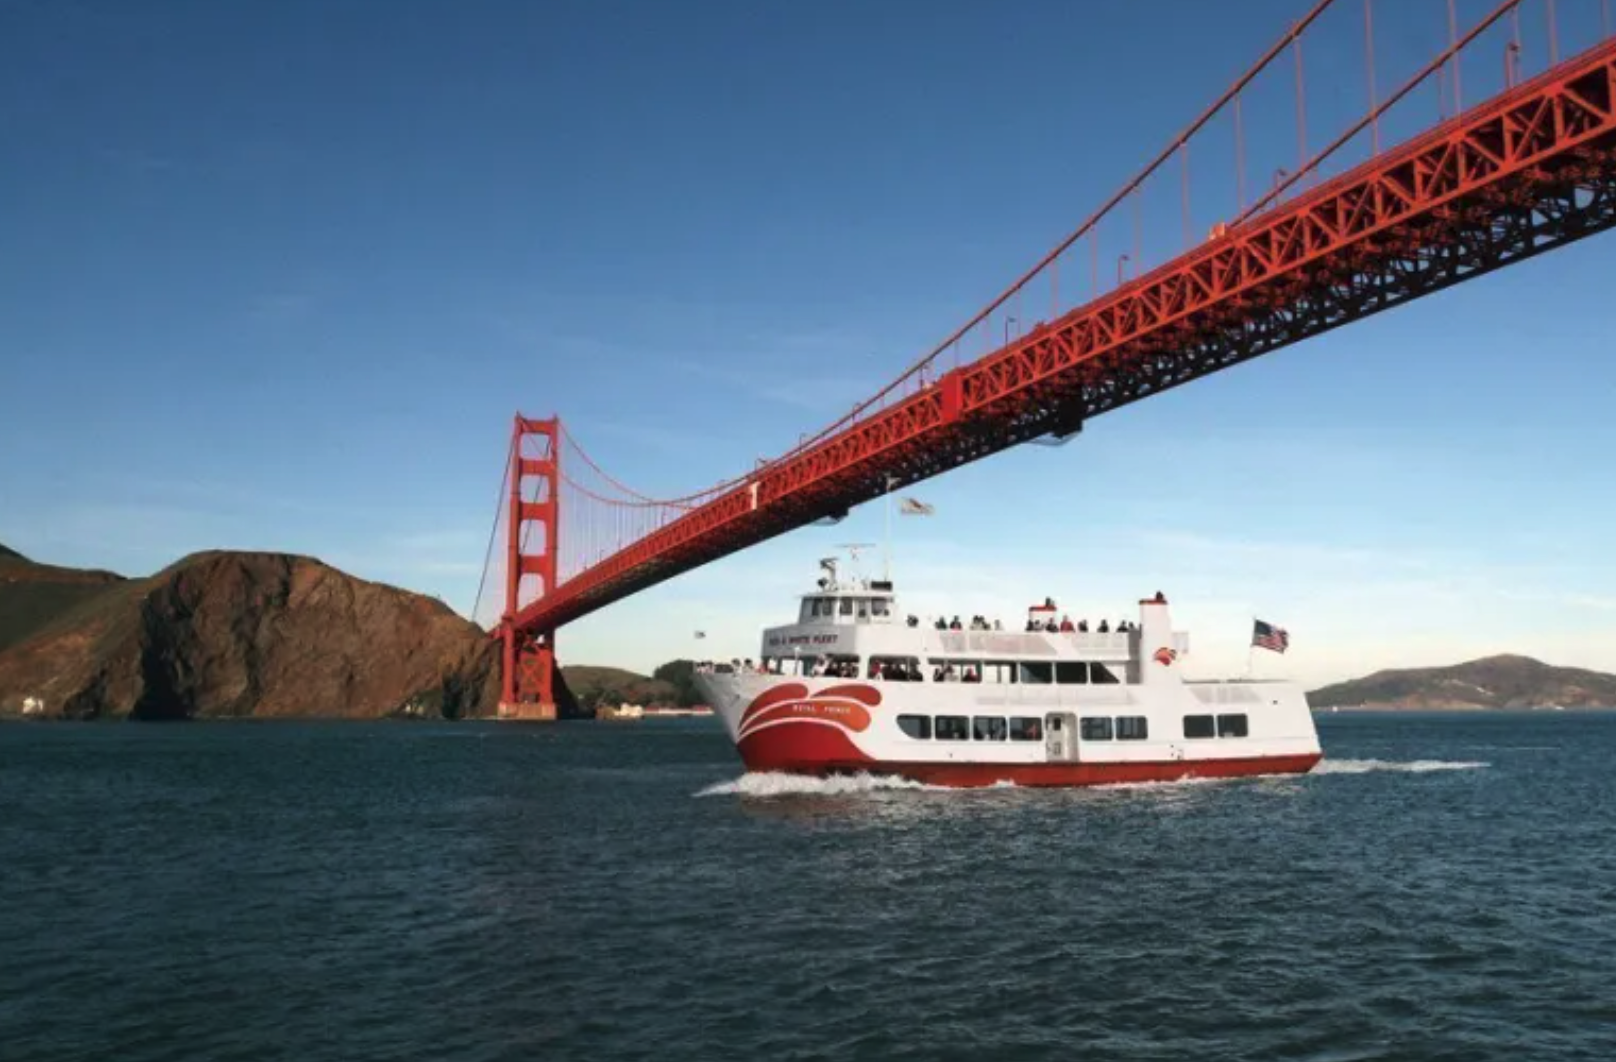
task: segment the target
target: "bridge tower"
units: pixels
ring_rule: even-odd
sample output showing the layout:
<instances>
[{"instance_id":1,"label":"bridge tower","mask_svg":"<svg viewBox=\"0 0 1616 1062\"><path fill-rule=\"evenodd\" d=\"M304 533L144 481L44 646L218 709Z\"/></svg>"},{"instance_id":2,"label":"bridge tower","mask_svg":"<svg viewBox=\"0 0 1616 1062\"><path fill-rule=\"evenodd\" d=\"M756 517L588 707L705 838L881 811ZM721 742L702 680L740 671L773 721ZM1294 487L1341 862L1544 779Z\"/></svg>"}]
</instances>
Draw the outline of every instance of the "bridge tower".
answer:
<instances>
[{"instance_id":1,"label":"bridge tower","mask_svg":"<svg viewBox=\"0 0 1616 1062\"><path fill-rule=\"evenodd\" d=\"M497 714L503 719L553 721L557 716L555 697L555 631L518 628L514 620L521 606L519 597L524 577L533 576L539 581L538 598L552 593L556 585L559 513L559 419L530 420L518 414L514 420L510 477L505 606L501 627L503 645L501 700ZM534 490L525 489L530 482L537 484ZM531 439L536 445L524 446Z\"/></svg>"}]
</instances>

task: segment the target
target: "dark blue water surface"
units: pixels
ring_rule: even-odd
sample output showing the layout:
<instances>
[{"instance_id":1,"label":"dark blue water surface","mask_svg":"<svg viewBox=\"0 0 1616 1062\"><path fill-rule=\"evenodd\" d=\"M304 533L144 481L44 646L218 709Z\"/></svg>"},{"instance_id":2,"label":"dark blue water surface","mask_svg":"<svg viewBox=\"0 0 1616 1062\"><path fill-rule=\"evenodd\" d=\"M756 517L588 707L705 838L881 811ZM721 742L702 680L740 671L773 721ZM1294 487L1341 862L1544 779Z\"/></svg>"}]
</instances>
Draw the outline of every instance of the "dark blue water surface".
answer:
<instances>
[{"instance_id":1,"label":"dark blue water surface","mask_svg":"<svg viewBox=\"0 0 1616 1062\"><path fill-rule=\"evenodd\" d=\"M746 778L713 721L559 725L255 724L0 727L0 1056L7 1060L325 1059L1013 1059L1600 1060L1616 1058L1616 714L1338 715L1320 719L1328 760L1313 777L1073 791L950 791Z\"/></svg>"}]
</instances>

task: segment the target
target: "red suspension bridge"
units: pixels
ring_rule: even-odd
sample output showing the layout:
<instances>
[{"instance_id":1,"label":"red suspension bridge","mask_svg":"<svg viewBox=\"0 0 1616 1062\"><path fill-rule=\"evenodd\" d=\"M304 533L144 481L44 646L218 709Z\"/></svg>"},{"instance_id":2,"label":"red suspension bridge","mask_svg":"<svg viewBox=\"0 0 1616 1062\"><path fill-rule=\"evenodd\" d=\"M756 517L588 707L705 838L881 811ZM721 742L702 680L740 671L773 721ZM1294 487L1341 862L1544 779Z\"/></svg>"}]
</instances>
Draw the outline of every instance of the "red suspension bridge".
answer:
<instances>
[{"instance_id":1,"label":"red suspension bridge","mask_svg":"<svg viewBox=\"0 0 1616 1062\"><path fill-rule=\"evenodd\" d=\"M1375 0L1320 0L1149 164L1032 269L878 393L781 456L695 494L658 499L626 487L600 468L555 419L516 418L483 588L504 600L495 635L503 642L503 716L553 718L556 630L568 623L674 576L913 483L1035 438L1070 436L1088 418L1616 225L1616 48L1609 0L1506 0L1465 26L1454 0L1425 5L1444 17L1444 47L1399 83L1382 85L1375 58ZM1366 110L1319 150L1309 153L1306 54L1350 49L1363 57ZM1248 197L1248 174L1271 172L1253 162L1246 134L1251 95L1276 78L1286 83L1294 108L1296 156ZM1205 230L1193 225L1191 154L1215 132L1232 150L1234 199ZM1143 273L1140 218L1147 193L1178 184L1185 250ZM1011 331L1031 305L1049 306L1048 318L1014 336ZM1114 285L1107 287L1118 231L1123 232ZM1491 97L1466 106L1477 85L1492 85ZM1109 221L1109 246L1101 269L1101 224ZM1399 127L1411 130L1395 147L1381 141Z\"/></svg>"}]
</instances>

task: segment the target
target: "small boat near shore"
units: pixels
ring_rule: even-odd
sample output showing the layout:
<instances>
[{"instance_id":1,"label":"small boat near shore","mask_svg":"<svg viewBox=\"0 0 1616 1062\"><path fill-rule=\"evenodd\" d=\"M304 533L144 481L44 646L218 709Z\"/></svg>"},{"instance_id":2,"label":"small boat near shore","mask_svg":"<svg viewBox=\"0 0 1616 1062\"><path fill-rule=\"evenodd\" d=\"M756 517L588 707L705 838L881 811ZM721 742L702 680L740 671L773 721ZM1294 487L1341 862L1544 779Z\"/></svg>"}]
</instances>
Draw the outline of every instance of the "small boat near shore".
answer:
<instances>
[{"instance_id":1,"label":"small boat near shore","mask_svg":"<svg viewBox=\"0 0 1616 1062\"><path fill-rule=\"evenodd\" d=\"M1294 682L1261 680L1195 681L1184 677L1189 635L1172 629L1168 600L1160 593L1138 602L1138 620L1091 632L1055 622L1053 600L1030 607L1024 630L1004 631L978 618L970 625L902 619L891 581L838 578L832 561L815 591L803 595L795 623L765 629L758 660L699 665L695 681L728 730L748 770L815 775L869 773L946 786L1080 786L1309 772L1323 753L1304 691Z\"/></svg>"}]
</instances>

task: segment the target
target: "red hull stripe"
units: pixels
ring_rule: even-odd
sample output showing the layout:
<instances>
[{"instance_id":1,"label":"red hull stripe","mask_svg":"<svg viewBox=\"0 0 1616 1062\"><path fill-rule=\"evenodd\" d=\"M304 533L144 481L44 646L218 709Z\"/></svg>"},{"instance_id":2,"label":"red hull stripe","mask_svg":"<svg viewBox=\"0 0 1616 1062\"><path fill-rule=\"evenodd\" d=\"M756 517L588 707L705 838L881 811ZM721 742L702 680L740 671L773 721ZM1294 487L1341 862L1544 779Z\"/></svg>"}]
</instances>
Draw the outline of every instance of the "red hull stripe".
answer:
<instances>
[{"instance_id":1,"label":"red hull stripe","mask_svg":"<svg viewBox=\"0 0 1616 1062\"><path fill-rule=\"evenodd\" d=\"M742 739L738 748L748 770L781 772L819 776L862 773L902 777L926 784L953 787L975 787L1006 783L1027 787L1068 787L1302 773L1311 770L1321 759L1320 753L1207 760L1183 760L1121 763L1097 762L1021 763L1012 764L899 761L880 762L871 760L856 747L840 727L833 725L796 726L787 724L769 726Z\"/></svg>"},{"instance_id":2,"label":"red hull stripe","mask_svg":"<svg viewBox=\"0 0 1616 1062\"><path fill-rule=\"evenodd\" d=\"M1190 761L1165 761L1126 763L1039 763L1035 764L889 763L858 762L842 764L825 764L812 769L784 770L819 775L864 773L897 776L925 784L949 787L979 787L1007 783L1022 787L1072 787L1306 773L1320 761L1321 754Z\"/></svg>"}]
</instances>

